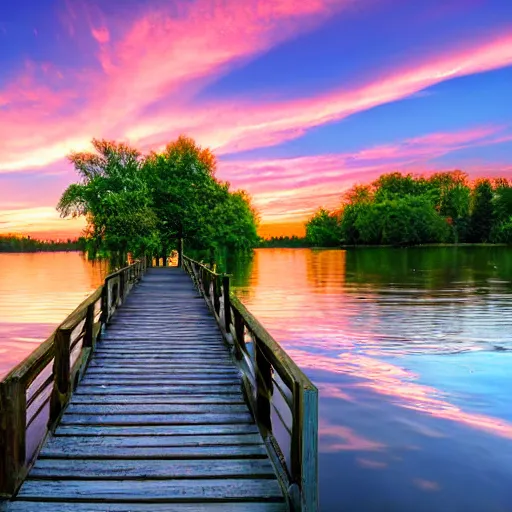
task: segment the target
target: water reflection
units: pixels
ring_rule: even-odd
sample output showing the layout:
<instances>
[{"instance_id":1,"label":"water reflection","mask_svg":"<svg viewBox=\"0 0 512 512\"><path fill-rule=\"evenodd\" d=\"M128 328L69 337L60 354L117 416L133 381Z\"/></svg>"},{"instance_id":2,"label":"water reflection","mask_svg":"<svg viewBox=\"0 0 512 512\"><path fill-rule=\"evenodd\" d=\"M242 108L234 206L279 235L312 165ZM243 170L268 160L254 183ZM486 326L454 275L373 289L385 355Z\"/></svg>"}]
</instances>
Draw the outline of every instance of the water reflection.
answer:
<instances>
[{"instance_id":1,"label":"water reflection","mask_svg":"<svg viewBox=\"0 0 512 512\"><path fill-rule=\"evenodd\" d=\"M512 510L512 408L508 390L512 389L511 354L512 343L511 248L460 248L337 250L323 251L274 249L256 250L249 279L236 280L238 294L320 388L321 501L323 510L407 511L411 510L452 511Z\"/></svg>"},{"instance_id":2,"label":"water reflection","mask_svg":"<svg viewBox=\"0 0 512 512\"><path fill-rule=\"evenodd\" d=\"M79 253L51 253L0 254L0 377L31 353L38 344L49 336L53 330L89 293L100 285L106 272L106 264L101 262L93 263L89 262Z\"/></svg>"}]
</instances>

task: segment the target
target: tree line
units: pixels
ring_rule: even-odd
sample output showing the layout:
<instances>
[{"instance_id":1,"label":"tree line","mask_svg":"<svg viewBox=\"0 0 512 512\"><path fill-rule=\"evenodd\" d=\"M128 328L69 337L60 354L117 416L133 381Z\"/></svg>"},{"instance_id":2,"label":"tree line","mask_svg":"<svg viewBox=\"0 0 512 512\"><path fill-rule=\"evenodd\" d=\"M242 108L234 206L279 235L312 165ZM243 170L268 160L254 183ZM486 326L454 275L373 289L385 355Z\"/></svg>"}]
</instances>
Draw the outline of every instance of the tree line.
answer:
<instances>
[{"instance_id":1,"label":"tree line","mask_svg":"<svg viewBox=\"0 0 512 512\"><path fill-rule=\"evenodd\" d=\"M34 239L29 236L23 236L9 235L1 236L0 234L0 253L39 252L46 252L69 251L83 250L85 246L83 239L73 240L69 239L65 241L40 240Z\"/></svg>"},{"instance_id":2,"label":"tree line","mask_svg":"<svg viewBox=\"0 0 512 512\"><path fill-rule=\"evenodd\" d=\"M143 255L168 255L177 245L177 239L183 239L187 249L210 250L226 247L232 250L248 250L256 246L259 240L257 233L258 216L247 193L242 190L230 191L230 184L215 178L216 159L210 150L199 146L190 138L181 136L159 152L153 151L145 155L126 143L93 139L94 152L73 153L68 157L80 176L80 181L69 186L64 192L57 206L61 216L85 216L87 223L85 235L88 252L95 256L103 253L121 255L122 260L129 252L136 257Z\"/></svg>"},{"instance_id":3,"label":"tree line","mask_svg":"<svg viewBox=\"0 0 512 512\"><path fill-rule=\"evenodd\" d=\"M311 244L307 241L305 237L299 237L295 235L291 236L275 236L268 238L261 238L258 245L259 248L303 248L310 247Z\"/></svg>"},{"instance_id":4,"label":"tree line","mask_svg":"<svg viewBox=\"0 0 512 512\"><path fill-rule=\"evenodd\" d=\"M344 245L410 245L434 243L501 243L512 244L512 183L506 178L479 178L473 181L462 171L436 173L428 177L396 172L382 175L372 183L355 185L344 195L339 208L331 211L321 208L306 222L306 239L311 245L324 247Z\"/></svg>"}]
</instances>

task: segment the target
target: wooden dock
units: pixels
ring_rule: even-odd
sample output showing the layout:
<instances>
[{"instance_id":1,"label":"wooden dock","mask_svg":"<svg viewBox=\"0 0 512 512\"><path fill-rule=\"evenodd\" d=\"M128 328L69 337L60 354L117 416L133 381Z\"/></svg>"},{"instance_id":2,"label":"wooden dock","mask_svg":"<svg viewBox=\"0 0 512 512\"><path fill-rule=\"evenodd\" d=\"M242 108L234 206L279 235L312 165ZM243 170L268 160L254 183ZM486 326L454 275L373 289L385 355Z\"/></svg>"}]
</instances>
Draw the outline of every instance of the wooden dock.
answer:
<instances>
[{"instance_id":1,"label":"wooden dock","mask_svg":"<svg viewBox=\"0 0 512 512\"><path fill-rule=\"evenodd\" d=\"M230 303L228 282L220 276L189 259L186 267L193 279L181 268L143 268L111 276L101 291L78 310L56 332L53 342L53 361L42 352L7 379L2 394L2 413L6 419L14 406L9 397L29 368L53 368L45 383L50 392L44 393L44 378L34 375L25 381L25 428L26 432L47 403L49 412L48 433L30 455L28 436L23 442L25 455L12 499L0 505L0 509L12 512L39 511L168 511L283 512L289 510L316 510L316 438L312 441L314 482L301 467L301 481L294 482L284 454L273 436L270 410L273 369L267 385L267 399L262 402L261 390L251 395L251 376L244 371L245 355L250 356L244 340L235 344L229 330L245 339L251 318L243 325L238 308ZM293 455L293 438L299 435L290 428L293 464L299 464L297 457L312 459L304 438L299 439L301 453ZM293 390L281 394L294 407ZM1 467L5 472L15 467L8 459ZM7 424L5 440L14 435ZM34 403L42 402L38 410L30 411ZM300 488L315 483L314 491ZM17 452L14 446L3 458ZM102 335L101 322L109 325ZM255 383L261 377L254 372Z\"/></svg>"}]
</instances>

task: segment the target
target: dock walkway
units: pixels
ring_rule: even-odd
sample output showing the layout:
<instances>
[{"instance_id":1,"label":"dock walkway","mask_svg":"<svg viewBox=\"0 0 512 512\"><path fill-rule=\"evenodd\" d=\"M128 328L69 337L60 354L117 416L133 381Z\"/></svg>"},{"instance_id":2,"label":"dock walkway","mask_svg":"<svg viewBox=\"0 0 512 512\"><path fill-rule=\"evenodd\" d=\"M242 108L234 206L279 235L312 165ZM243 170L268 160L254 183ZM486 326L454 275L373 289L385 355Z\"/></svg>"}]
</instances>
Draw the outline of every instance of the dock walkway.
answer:
<instances>
[{"instance_id":1,"label":"dock walkway","mask_svg":"<svg viewBox=\"0 0 512 512\"><path fill-rule=\"evenodd\" d=\"M288 507L262 437L243 396L240 375L214 318L189 276L180 268L150 268L116 313L96 347L86 371L64 412L56 429L49 436L20 490L6 508L9 512L84 511L154 511L283 512Z\"/></svg>"}]
</instances>

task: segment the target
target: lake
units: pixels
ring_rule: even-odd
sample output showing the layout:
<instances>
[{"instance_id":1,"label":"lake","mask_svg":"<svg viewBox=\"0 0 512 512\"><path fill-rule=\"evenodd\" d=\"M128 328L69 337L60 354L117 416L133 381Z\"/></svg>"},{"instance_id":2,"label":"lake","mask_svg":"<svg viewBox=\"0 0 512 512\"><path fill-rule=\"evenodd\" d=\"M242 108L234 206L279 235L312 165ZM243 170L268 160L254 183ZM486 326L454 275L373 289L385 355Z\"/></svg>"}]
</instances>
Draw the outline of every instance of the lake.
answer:
<instances>
[{"instance_id":1,"label":"lake","mask_svg":"<svg viewBox=\"0 0 512 512\"><path fill-rule=\"evenodd\" d=\"M94 290L102 283L107 269L105 262L89 262L81 253L71 252L46 253L0 254L0 378L33 351L35 347L45 340L62 321Z\"/></svg>"},{"instance_id":2,"label":"lake","mask_svg":"<svg viewBox=\"0 0 512 512\"><path fill-rule=\"evenodd\" d=\"M298 249L259 249L251 259L239 260L227 269L233 273L233 287L245 303L315 383L320 389L320 498L322 511L407 512L511 512L512 500L512 249L504 247L320 250ZM50 254L0 255L0 370L5 371L27 355L101 281L106 267L90 263L74 252Z\"/></svg>"},{"instance_id":3,"label":"lake","mask_svg":"<svg viewBox=\"0 0 512 512\"><path fill-rule=\"evenodd\" d=\"M465 248L437 248L324 250L266 249L257 250L253 259L231 268L240 297L320 389L320 499L322 511L407 512L471 512L512 511L512 248L469 247Z\"/></svg>"}]
</instances>

